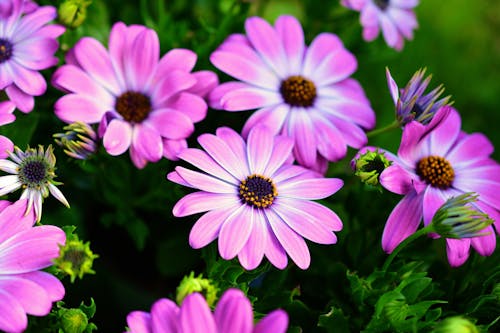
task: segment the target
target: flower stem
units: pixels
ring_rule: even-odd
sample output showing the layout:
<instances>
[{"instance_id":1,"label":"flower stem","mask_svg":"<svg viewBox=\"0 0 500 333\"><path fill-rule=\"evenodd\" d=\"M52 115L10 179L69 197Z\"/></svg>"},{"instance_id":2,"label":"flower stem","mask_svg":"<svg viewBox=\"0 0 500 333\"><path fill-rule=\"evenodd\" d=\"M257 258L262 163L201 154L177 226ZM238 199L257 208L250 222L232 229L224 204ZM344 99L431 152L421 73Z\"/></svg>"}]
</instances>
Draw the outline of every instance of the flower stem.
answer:
<instances>
[{"instance_id":1,"label":"flower stem","mask_svg":"<svg viewBox=\"0 0 500 333\"><path fill-rule=\"evenodd\" d=\"M408 237L401 242L393 251L387 258L382 267L382 270L385 274L391 263L400 251L409 244L418 238L431 232L433 232L433 228L431 224L419 230Z\"/></svg>"},{"instance_id":2,"label":"flower stem","mask_svg":"<svg viewBox=\"0 0 500 333\"><path fill-rule=\"evenodd\" d=\"M375 129L367 133L367 137L370 138L376 136L380 134L394 129L400 127L400 125L398 121L396 119L394 122L386 126L381 128Z\"/></svg>"}]
</instances>

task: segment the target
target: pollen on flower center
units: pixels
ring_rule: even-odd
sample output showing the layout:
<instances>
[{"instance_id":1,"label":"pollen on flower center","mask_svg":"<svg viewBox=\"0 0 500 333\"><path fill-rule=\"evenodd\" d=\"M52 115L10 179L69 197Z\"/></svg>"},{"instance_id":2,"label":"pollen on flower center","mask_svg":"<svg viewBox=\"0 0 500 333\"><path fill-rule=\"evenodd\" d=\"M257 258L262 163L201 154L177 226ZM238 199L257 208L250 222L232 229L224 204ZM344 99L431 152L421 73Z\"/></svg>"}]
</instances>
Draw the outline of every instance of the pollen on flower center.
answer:
<instances>
[{"instance_id":1,"label":"pollen on flower center","mask_svg":"<svg viewBox=\"0 0 500 333\"><path fill-rule=\"evenodd\" d=\"M46 164L41 161L33 160L34 161L29 161L20 168L19 173L19 177L23 184L28 186L39 185L45 181L47 176L47 168Z\"/></svg>"},{"instance_id":2,"label":"pollen on flower center","mask_svg":"<svg viewBox=\"0 0 500 333\"><path fill-rule=\"evenodd\" d=\"M455 176L454 171L451 165L445 158L438 156L427 156L429 157L422 158L417 164L416 172L420 177L424 181L434 187L437 187L443 189L449 188L451 186Z\"/></svg>"},{"instance_id":3,"label":"pollen on flower center","mask_svg":"<svg viewBox=\"0 0 500 333\"><path fill-rule=\"evenodd\" d=\"M115 104L115 108L118 113L123 116L126 121L134 123L141 123L145 119L146 119L151 110L151 102L149 97L141 93L128 91L124 93L118 97Z\"/></svg>"},{"instance_id":4,"label":"pollen on flower center","mask_svg":"<svg viewBox=\"0 0 500 333\"><path fill-rule=\"evenodd\" d=\"M12 55L13 51L13 46L11 42L5 39L1 38L0 39L0 64L10 59Z\"/></svg>"},{"instance_id":5,"label":"pollen on flower center","mask_svg":"<svg viewBox=\"0 0 500 333\"><path fill-rule=\"evenodd\" d=\"M271 205L278 194L276 187L271 179L257 174L254 174L249 176L239 184L239 196L241 200L248 204L258 208L265 208Z\"/></svg>"},{"instance_id":6,"label":"pollen on flower center","mask_svg":"<svg viewBox=\"0 0 500 333\"><path fill-rule=\"evenodd\" d=\"M374 0L375 5L381 9L383 12L389 5L390 0Z\"/></svg>"},{"instance_id":7,"label":"pollen on flower center","mask_svg":"<svg viewBox=\"0 0 500 333\"><path fill-rule=\"evenodd\" d=\"M313 82L301 76L294 76L289 77L281 83L280 91L283 98L286 103L292 106L297 106L308 107L312 106L317 95L316 88Z\"/></svg>"}]
</instances>

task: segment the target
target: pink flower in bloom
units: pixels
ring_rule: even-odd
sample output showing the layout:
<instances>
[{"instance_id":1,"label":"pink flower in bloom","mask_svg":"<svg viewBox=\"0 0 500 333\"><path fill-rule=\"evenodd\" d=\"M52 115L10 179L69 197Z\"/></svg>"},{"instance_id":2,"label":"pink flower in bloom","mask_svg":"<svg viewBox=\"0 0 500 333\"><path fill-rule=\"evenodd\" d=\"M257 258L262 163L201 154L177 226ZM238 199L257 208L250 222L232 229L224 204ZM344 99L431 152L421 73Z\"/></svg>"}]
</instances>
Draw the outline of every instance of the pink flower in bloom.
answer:
<instances>
[{"instance_id":1,"label":"pink flower in bloom","mask_svg":"<svg viewBox=\"0 0 500 333\"><path fill-rule=\"evenodd\" d=\"M139 311L131 312L127 317L127 323L131 333L285 333L288 326L288 315L282 310L276 310L270 313L254 326L252 306L244 293L237 289L229 289L222 295L212 315L209 307L201 294L197 293L192 293L185 298L180 308L173 302L167 299L161 299L152 304L151 313Z\"/></svg>"},{"instance_id":2,"label":"pink flower in bloom","mask_svg":"<svg viewBox=\"0 0 500 333\"><path fill-rule=\"evenodd\" d=\"M57 278L40 270L52 265L52 260L59 256L59 245L65 244L65 233L59 228L47 225L33 227L35 220L33 211L25 215L27 200L21 200L11 204L7 201L0 201L0 330L10 333L23 332L27 326L27 314L37 316L45 316L50 312L53 302L61 300L65 293L64 286Z\"/></svg>"},{"instance_id":3,"label":"pink flower in bloom","mask_svg":"<svg viewBox=\"0 0 500 333\"><path fill-rule=\"evenodd\" d=\"M194 130L193 124L204 119L207 109L203 96L217 84L217 77L213 72L205 71L191 73L196 61L196 54L190 50L180 49L173 49L161 58L158 36L155 31L139 25L127 26L120 22L114 25L110 34L109 51L95 39L87 37L80 40L66 57L67 64L58 69L54 75L52 82L58 88L69 93L58 100L55 105L56 115L65 122L99 123L99 134L102 138L105 149L111 155L119 155L128 150L135 166L142 169L148 162L156 162L164 157L175 161L177 152L187 147L186 139Z\"/></svg>"},{"instance_id":4,"label":"pink flower in bloom","mask_svg":"<svg viewBox=\"0 0 500 333\"><path fill-rule=\"evenodd\" d=\"M274 266L283 270L287 265L287 252L299 268L306 269L310 263L310 254L303 237L320 244L334 244L338 240L332 231L340 231L343 224L336 214L327 208L310 200L323 199L338 191L343 185L342 180L333 178L323 178L308 169L287 163L291 156L293 145L292 139L281 136L274 137L267 127L257 125L250 132L246 143L237 133L226 127L218 128L216 135L204 134L199 137L198 141L205 151L198 149L187 149L179 154L179 158L199 168L203 172L193 171L180 166L168 175L168 179L174 182L201 190L187 195L177 202L173 209L174 216L180 217L205 212L194 225L189 236L190 245L194 248L202 248L218 237L219 252L223 259L229 260L237 256L242 266L249 270L257 267L265 255Z\"/></svg>"},{"instance_id":5,"label":"pink flower in bloom","mask_svg":"<svg viewBox=\"0 0 500 333\"><path fill-rule=\"evenodd\" d=\"M439 110L427 126L415 121L409 123L405 126L397 157L387 152L387 157L394 162L380 174L380 183L388 190L395 193L405 195L389 216L382 236L382 248L389 253L402 241L416 231L423 217L424 225L429 224L438 208L448 199L467 192L474 192L479 195L478 200L473 205L494 220L496 229L500 228L500 200L497 194L500 190L500 165L489 157L494 149L491 143L484 135L479 133L467 134L461 131L461 120L457 111L448 105ZM446 239L448 259L452 266L459 266L468 259L470 245L481 255L491 255L497 245L493 227L489 226L485 230L489 235L479 237L459 239Z\"/></svg>"},{"instance_id":6,"label":"pink flower in bloom","mask_svg":"<svg viewBox=\"0 0 500 333\"><path fill-rule=\"evenodd\" d=\"M8 97L15 105L19 109L24 112L30 112L34 107L34 96L39 96L45 93L47 87L45 79L38 71L54 66L59 61L54 55L59 45L55 39L65 31L63 26L46 24L56 17L56 9L51 6L47 6L35 8L29 8L32 12L25 15L25 3L21 0L11 0L2 2L2 6L11 6L10 16L0 18L0 89L5 90ZM4 106L2 106L2 115Z\"/></svg>"},{"instance_id":7,"label":"pink flower in bloom","mask_svg":"<svg viewBox=\"0 0 500 333\"><path fill-rule=\"evenodd\" d=\"M360 20L363 27L363 38L367 41L373 41L379 34L380 28L388 46L399 51L403 48L405 38L409 40L413 40L413 30L417 28L418 24L413 9L419 4L419 0L341 0L341 4L348 8L361 12Z\"/></svg>"},{"instance_id":8,"label":"pink flower in bloom","mask_svg":"<svg viewBox=\"0 0 500 333\"><path fill-rule=\"evenodd\" d=\"M294 156L301 165L322 172L326 171L327 161L338 161L346 155L347 146L360 148L368 141L363 129L371 129L375 123L375 116L360 84L349 76L358 68L356 58L343 45L342 41L334 34L323 33L316 37L309 47L305 47L303 30L296 18L289 16L280 16L273 27L258 16L247 19L245 25L246 35L238 34L230 35L209 58L218 69L242 81L227 82L214 89L210 96L211 104L214 108L235 111L258 109L248 120L243 129L242 133L245 138L253 126L261 123L269 127L274 134L282 134L295 139Z\"/></svg>"}]
</instances>

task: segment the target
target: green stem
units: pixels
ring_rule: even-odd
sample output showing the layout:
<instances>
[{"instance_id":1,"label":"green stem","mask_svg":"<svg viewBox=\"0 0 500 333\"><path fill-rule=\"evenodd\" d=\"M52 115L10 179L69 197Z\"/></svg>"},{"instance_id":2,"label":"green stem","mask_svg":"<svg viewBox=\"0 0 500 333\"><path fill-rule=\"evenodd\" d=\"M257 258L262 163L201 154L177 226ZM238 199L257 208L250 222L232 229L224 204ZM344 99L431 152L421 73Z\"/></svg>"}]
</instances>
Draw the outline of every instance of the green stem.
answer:
<instances>
[{"instance_id":1,"label":"green stem","mask_svg":"<svg viewBox=\"0 0 500 333\"><path fill-rule=\"evenodd\" d=\"M385 274L391 263L400 251L409 244L418 238L431 232L433 232L433 228L431 224L419 230L408 237L399 244L387 258L383 265L382 270Z\"/></svg>"},{"instance_id":2,"label":"green stem","mask_svg":"<svg viewBox=\"0 0 500 333\"><path fill-rule=\"evenodd\" d=\"M370 138L376 136L380 134L394 129L400 127L400 125L398 121L396 119L394 122L384 127L373 130L367 133L367 137Z\"/></svg>"}]
</instances>

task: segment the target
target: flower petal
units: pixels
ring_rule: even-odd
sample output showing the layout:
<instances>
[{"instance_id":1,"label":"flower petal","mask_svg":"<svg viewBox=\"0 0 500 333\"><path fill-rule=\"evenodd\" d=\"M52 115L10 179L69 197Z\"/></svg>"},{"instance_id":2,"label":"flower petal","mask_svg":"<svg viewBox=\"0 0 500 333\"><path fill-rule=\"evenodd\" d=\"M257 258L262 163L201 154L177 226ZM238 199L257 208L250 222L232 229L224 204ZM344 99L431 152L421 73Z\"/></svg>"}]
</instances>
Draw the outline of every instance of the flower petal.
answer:
<instances>
[{"instance_id":1,"label":"flower petal","mask_svg":"<svg viewBox=\"0 0 500 333\"><path fill-rule=\"evenodd\" d=\"M173 215L177 217L181 217L218 209L227 208L231 206L235 206L239 204L239 198L235 195L229 194L209 193L210 192L197 191L189 194L180 199L173 208Z\"/></svg>"},{"instance_id":2,"label":"flower petal","mask_svg":"<svg viewBox=\"0 0 500 333\"><path fill-rule=\"evenodd\" d=\"M235 211L229 216L221 227L218 242L219 252L222 258L229 260L235 257L242 249L248 240L253 229L255 210L247 205L243 205Z\"/></svg>"},{"instance_id":3,"label":"flower petal","mask_svg":"<svg viewBox=\"0 0 500 333\"><path fill-rule=\"evenodd\" d=\"M218 193L237 194L237 188L232 184L230 184L219 179L206 174L194 171L179 166L174 169L186 182L194 187L204 191L214 193Z\"/></svg>"},{"instance_id":4,"label":"flower petal","mask_svg":"<svg viewBox=\"0 0 500 333\"><path fill-rule=\"evenodd\" d=\"M286 333L288 326L288 316L286 312L280 309L273 311L264 317L254 328L253 333Z\"/></svg>"},{"instance_id":5,"label":"flower petal","mask_svg":"<svg viewBox=\"0 0 500 333\"><path fill-rule=\"evenodd\" d=\"M302 27L299 21L295 17L288 15L282 15L275 21L275 28L277 33L283 44L284 51L286 55L286 59L288 63L287 70L288 73L300 73L305 48L304 35Z\"/></svg>"},{"instance_id":6,"label":"flower petal","mask_svg":"<svg viewBox=\"0 0 500 333\"><path fill-rule=\"evenodd\" d=\"M148 333L152 332L152 328L151 315L148 313L141 311L132 311L127 316L127 325L132 333Z\"/></svg>"},{"instance_id":7,"label":"flower petal","mask_svg":"<svg viewBox=\"0 0 500 333\"><path fill-rule=\"evenodd\" d=\"M177 333L177 321L178 315L180 310L174 302L168 299L160 299L154 303L151 309L151 324L152 332L173 333Z\"/></svg>"},{"instance_id":8,"label":"flower petal","mask_svg":"<svg viewBox=\"0 0 500 333\"><path fill-rule=\"evenodd\" d=\"M197 293L192 293L185 298L180 309L179 322L178 328L181 333L197 333L201 332L208 333L218 333L215 321L205 300L201 294Z\"/></svg>"},{"instance_id":9,"label":"flower petal","mask_svg":"<svg viewBox=\"0 0 500 333\"><path fill-rule=\"evenodd\" d=\"M468 258L470 254L470 243L471 243L470 239L446 239L446 246L448 261L451 267L456 267L461 266Z\"/></svg>"},{"instance_id":10,"label":"flower petal","mask_svg":"<svg viewBox=\"0 0 500 333\"><path fill-rule=\"evenodd\" d=\"M199 218L193 226L190 232L189 239L189 243L192 248L197 249L201 248L207 245L217 238L220 232L220 228L227 218L235 212L239 206L237 206L230 209L226 209L212 210L206 213Z\"/></svg>"},{"instance_id":11,"label":"flower petal","mask_svg":"<svg viewBox=\"0 0 500 333\"><path fill-rule=\"evenodd\" d=\"M103 140L103 144L106 150L109 154L114 156L123 154L130 146L132 142L132 128L130 124L122 120L117 119L113 119L109 124L104 135Z\"/></svg>"},{"instance_id":12,"label":"flower petal","mask_svg":"<svg viewBox=\"0 0 500 333\"><path fill-rule=\"evenodd\" d=\"M217 305L214 312L215 321L217 325L218 333L252 333L253 323L253 310L250 302L243 293L243 292L237 289L228 289L222 296Z\"/></svg>"},{"instance_id":13,"label":"flower petal","mask_svg":"<svg viewBox=\"0 0 500 333\"><path fill-rule=\"evenodd\" d=\"M241 264L244 268L248 270L252 270L259 266L263 258L265 249L267 245L268 241L268 232L266 224L267 223L263 214L259 209L254 211L255 214L254 227L252 232L248 240L245 245L242 249L238 254L238 258Z\"/></svg>"},{"instance_id":14,"label":"flower petal","mask_svg":"<svg viewBox=\"0 0 500 333\"><path fill-rule=\"evenodd\" d=\"M0 289L0 330L7 332L24 332L27 326L28 320L25 312L20 303L14 297Z\"/></svg>"},{"instance_id":15,"label":"flower petal","mask_svg":"<svg viewBox=\"0 0 500 333\"><path fill-rule=\"evenodd\" d=\"M299 199L316 200L328 197L337 192L343 185L343 180L336 178L312 178L310 179L302 179L298 180L284 181L277 186L278 187L279 197L283 197Z\"/></svg>"},{"instance_id":16,"label":"flower petal","mask_svg":"<svg viewBox=\"0 0 500 333\"><path fill-rule=\"evenodd\" d=\"M247 141L247 157L249 168L251 173L262 174L264 171L267 165L272 153L274 144L274 138L271 132L264 126L257 126L252 129L249 134Z\"/></svg>"},{"instance_id":17,"label":"flower petal","mask_svg":"<svg viewBox=\"0 0 500 333\"><path fill-rule=\"evenodd\" d=\"M186 115L176 110L172 109L161 109L150 113L146 122L156 129L157 132L163 137L176 140L188 138L192 134L194 130L194 126L192 120Z\"/></svg>"}]
</instances>

